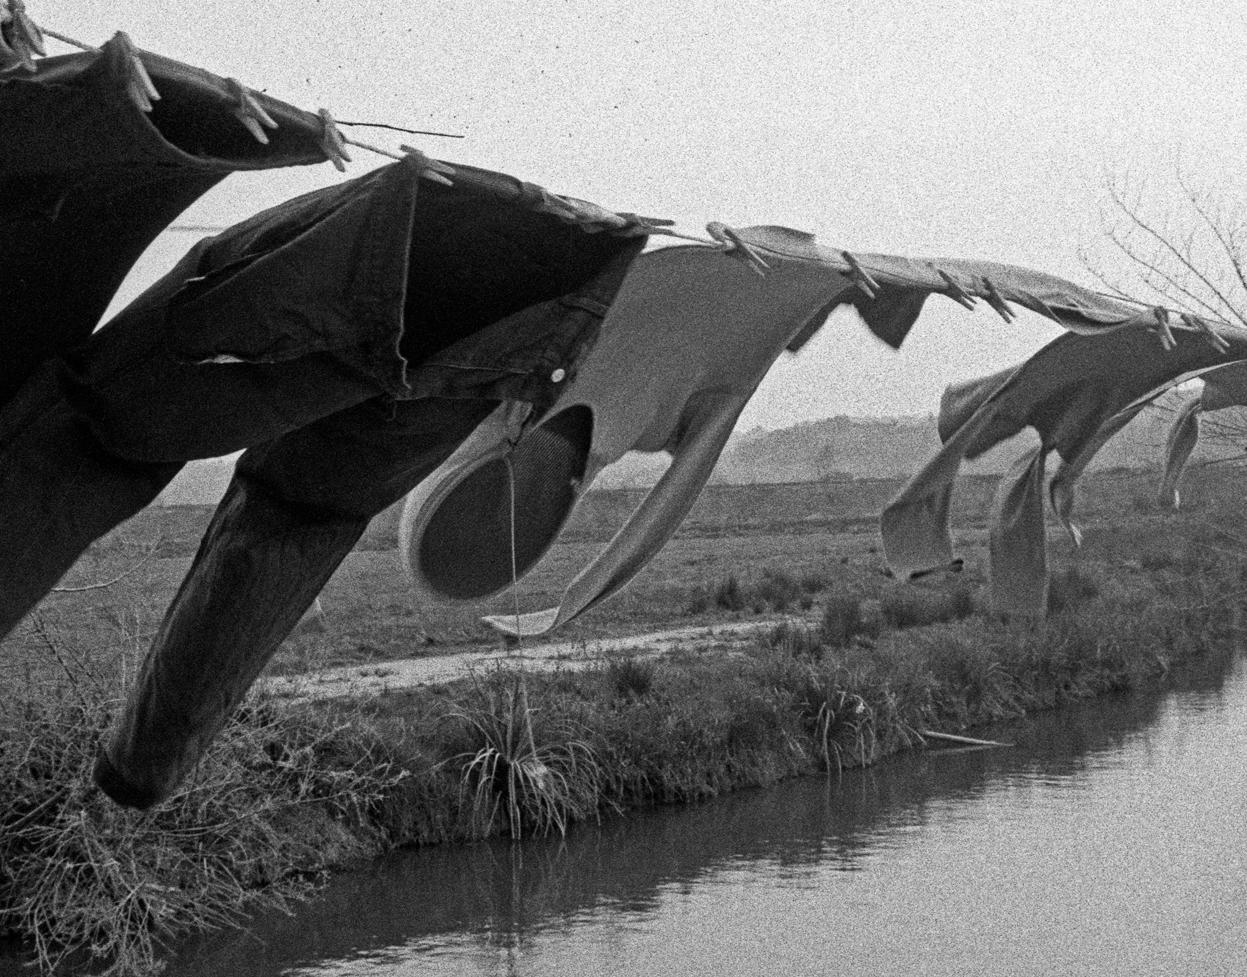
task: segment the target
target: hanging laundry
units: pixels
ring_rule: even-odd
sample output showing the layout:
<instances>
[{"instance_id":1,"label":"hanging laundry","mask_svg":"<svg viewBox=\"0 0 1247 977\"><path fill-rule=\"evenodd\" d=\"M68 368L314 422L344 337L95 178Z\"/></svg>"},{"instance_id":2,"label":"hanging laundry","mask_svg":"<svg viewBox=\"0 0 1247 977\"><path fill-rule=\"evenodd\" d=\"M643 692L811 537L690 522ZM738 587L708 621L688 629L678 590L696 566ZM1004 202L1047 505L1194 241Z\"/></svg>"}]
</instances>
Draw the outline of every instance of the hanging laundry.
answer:
<instances>
[{"instance_id":1,"label":"hanging laundry","mask_svg":"<svg viewBox=\"0 0 1247 977\"><path fill-rule=\"evenodd\" d=\"M971 307L981 298L1007 320L1024 306L1070 328L1071 359L1052 354L1064 378L1095 373L1078 391L1038 367L1037 383L1011 376L969 392L969 419L949 440L973 455L1028 422L1049 426L1045 441L1071 459L1126 402L1117 393L1166 381L1174 364L1201 368L1233 354L1195 355L1185 337L1224 335L1158 319L1151 311L1037 272L994 263L845 253L788 228L707 225L708 241L640 254L649 235L675 233L665 222L610 210L500 174L409 153L393 164L284 203L200 243L112 322L95 326L138 254L187 206L233 170L347 161L346 143L329 112L307 113L200 70L137 49L121 34L97 51L44 59L9 29L0 81L0 287L6 355L0 366L0 636L10 631L90 543L150 502L187 460L246 449L191 567L159 628L131 696L96 761L95 781L119 803L145 808L167 797L191 768L374 515L415 488L403 520L403 545L418 592L429 599L468 599L504 589L547 549L597 472L629 450L670 452L671 468L605 549L571 583L558 607L491 624L521 634L539 634L566 622L622 588L667 541L705 483L740 412L777 356L803 347L836 305L851 304L877 338L898 348L932 293ZM891 514L913 537L888 552L915 569L944 544L948 485L961 456L945 456L938 485L912 493L916 508ZM1041 453L1003 505L1022 514L999 539L1010 554L1032 537ZM1154 352L1112 347L1119 337L1156 336L1122 326L1142 323L1175 347L1163 366L1135 377ZM1104 334L1112 355L1095 355Z\"/></svg>"},{"instance_id":2,"label":"hanging laundry","mask_svg":"<svg viewBox=\"0 0 1247 977\"><path fill-rule=\"evenodd\" d=\"M665 451L674 457L667 472L599 556L570 583L559 607L528 614L491 616L487 622L510 635L536 636L564 624L624 586L666 542L703 488L745 403L783 350L798 350L839 304L853 304L874 334L895 347L903 341L931 293L942 294L966 306L981 297L1005 317L1013 315L1009 302L1038 312L1087 337L1110 333L1126 324L1154 324L1153 310L1089 291L1053 276L997 263L850 253L820 246L811 235L781 227L755 227L733 232L732 247L748 247L756 260L729 262L712 246L683 246L647 253L634 261L595 345L544 419L503 407L407 500L399 541L418 596L426 600L473 600L495 595L512 584L511 567L521 577L552 544L575 504L601 470L629 451ZM954 561L946 527L948 497L960 458L943 455L942 491L925 492L891 514L894 526L886 533L891 564L910 574ZM970 392L963 408L951 392L947 410L973 413L983 395L1008 380L1009 370Z\"/></svg>"},{"instance_id":3,"label":"hanging laundry","mask_svg":"<svg viewBox=\"0 0 1247 977\"><path fill-rule=\"evenodd\" d=\"M1029 426L1038 430L1041 448L1025 456L1001 480L990 517L992 594L995 608L1006 613L1041 615L1046 611L1047 573L1041 485L1047 453L1057 451L1062 463L1049 488L1053 507L1077 541L1079 535L1071 520L1075 482L1100 447L1152 401L1183 380L1222 365L1247 360L1247 331L1221 323L1172 322L1147 308L1101 336L1068 334L1059 337L1018 367L948 388L942 400L939 427L944 446L886 507L880 521L886 559L897 576L907 577L947 563L954 557L949 518L951 493L962 460L975 458Z\"/></svg>"},{"instance_id":4,"label":"hanging laundry","mask_svg":"<svg viewBox=\"0 0 1247 977\"><path fill-rule=\"evenodd\" d=\"M32 71L0 72L0 344L0 404L9 398L43 359L83 342L90 335L126 275L143 251L182 211L233 171L324 163L318 117L257 92L250 99L274 124L268 144L259 144L233 115L234 97L225 78L139 49L120 33L99 50L35 60ZM138 69L141 64L163 96L146 111L132 98Z\"/></svg>"},{"instance_id":5,"label":"hanging laundry","mask_svg":"<svg viewBox=\"0 0 1247 977\"><path fill-rule=\"evenodd\" d=\"M1186 465L1198 442L1200 434L1200 418L1202 414L1238 406L1247 406L1247 364L1235 363L1202 374L1203 388L1200 393L1185 401L1178 410L1167 437L1163 478L1157 492L1158 505L1178 510L1181 503L1179 488Z\"/></svg>"}]
</instances>

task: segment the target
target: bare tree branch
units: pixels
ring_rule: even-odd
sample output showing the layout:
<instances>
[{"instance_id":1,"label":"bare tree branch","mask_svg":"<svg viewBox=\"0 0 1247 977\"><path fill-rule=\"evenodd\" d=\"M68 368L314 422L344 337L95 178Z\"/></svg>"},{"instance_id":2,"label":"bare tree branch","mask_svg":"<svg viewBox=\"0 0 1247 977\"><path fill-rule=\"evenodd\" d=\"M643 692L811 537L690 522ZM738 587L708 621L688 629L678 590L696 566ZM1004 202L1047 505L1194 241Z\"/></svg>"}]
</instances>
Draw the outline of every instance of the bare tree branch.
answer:
<instances>
[{"instance_id":1,"label":"bare tree branch","mask_svg":"<svg viewBox=\"0 0 1247 977\"><path fill-rule=\"evenodd\" d=\"M1201 283L1224 306L1225 312L1218 315L1230 315L1243 325L1247 327L1247 317L1223 292L1207 273L1196 264L1191 253L1175 245L1172 239L1141 216L1141 207L1129 204L1122 196L1116 185L1110 181L1106 188L1113 203L1128 222L1156 244L1160 252L1168 254L1178 265ZM1115 233L1110 235L1111 239L1133 261L1158 274L1188 297L1193 294L1189 289L1179 286L1172 275L1161 271L1159 259L1146 259L1132 249L1122 247L1123 238Z\"/></svg>"},{"instance_id":2,"label":"bare tree branch","mask_svg":"<svg viewBox=\"0 0 1247 977\"><path fill-rule=\"evenodd\" d=\"M1199 195L1187 185L1186 178L1179 169L1177 180L1191 206L1220 244L1235 273L1241 288L1247 293L1247 277L1241 257L1233 242L1234 234L1233 224L1226 228L1222 226L1221 220L1216 219L1208 212Z\"/></svg>"},{"instance_id":3,"label":"bare tree branch","mask_svg":"<svg viewBox=\"0 0 1247 977\"><path fill-rule=\"evenodd\" d=\"M1182 311L1195 314L1201 309L1208 315L1220 319L1224 317L1225 313L1188 288L1162 269L1160 265L1138 253L1125 238L1110 230L1106 235L1120 252L1145 270L1136 273L1143 285L1154 291L1160 296L1179 306ZM1171 291L1158 286L1151 276L1161 279L1173 290L1186 297L1199 308L1193 307L1186 302L1175 300ZM1231 315L1238 315L1231 309Z\"/></svg>"}]
</instances>

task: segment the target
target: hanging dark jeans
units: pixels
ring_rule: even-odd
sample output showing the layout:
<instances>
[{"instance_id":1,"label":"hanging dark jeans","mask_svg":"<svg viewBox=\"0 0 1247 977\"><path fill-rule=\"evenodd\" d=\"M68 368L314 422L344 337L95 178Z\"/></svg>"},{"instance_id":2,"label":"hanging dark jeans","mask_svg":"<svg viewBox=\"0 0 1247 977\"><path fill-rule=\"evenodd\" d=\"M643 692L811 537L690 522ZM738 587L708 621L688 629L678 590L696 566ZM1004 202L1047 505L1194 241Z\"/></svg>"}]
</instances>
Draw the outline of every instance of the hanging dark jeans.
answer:
<instances>
[{"instance_id":1,"label":"hanging dark jeans","mask_svg":"<svg viewBox=\"0 0 1247 977\"><path fill-rule=\"evenodd\" d=\"M75 410L66 397L50 401L17 432L7 432L0 454L0 631L7 632L35 605L93 540L149 504L181 467L181 462L145 458L135 438L147 413L157 438L178 413L195 421L178 447L199 457L257 444L245 453L145 659L128 709L96 771L102 787L119 802L143 808L167 795L188 770L376 514L403 496L435 469L491 410L496 401L435 398L395 402L323 355L278 366L234 364L190 368L155 357L140 372L94 388L93 393L136 405L136 416L124 419L125 443L112 445L106 426ZM138 385L159 389L161 409L142 411L147 400L121 396Z\"/></svg>"},{"instance_id":2,"label":"hanging dark jeans","mask_svg":"<svg viewBox=\"0 0 1247 977\"><path fill-rule=\"evenodd\" d=\"M166 798L190 769L375 514L399 499L443 462L502 398L548 404L574 369L643 240L589 235L518 203L503 205L490 196L422 188L422 208L412 234L416 180L410 164L397 164L283 205L193 249L177 268L77 351L45 364L0 411L0 637L9 632L95 539L148 504L188 460L247 450L152 644L120 722L97 761L96 781L120 803L143 808Z\"/></svg>"}]
</instances>

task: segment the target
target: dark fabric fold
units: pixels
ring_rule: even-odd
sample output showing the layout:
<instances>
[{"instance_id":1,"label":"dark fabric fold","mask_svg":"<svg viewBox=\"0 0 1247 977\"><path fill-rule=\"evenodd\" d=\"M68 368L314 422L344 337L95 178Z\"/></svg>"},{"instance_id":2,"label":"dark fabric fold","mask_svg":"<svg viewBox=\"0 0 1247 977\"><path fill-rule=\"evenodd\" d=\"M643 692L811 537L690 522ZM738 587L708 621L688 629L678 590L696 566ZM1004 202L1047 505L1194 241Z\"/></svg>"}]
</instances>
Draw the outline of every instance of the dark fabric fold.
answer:
<instances>
[{"instance_id":1,"label":"dark fabric fold","mask_svg":"<svg viewBox=\"0 0 1247 977\"><path fill-rule=\"evenodd\" d=\"M0 405L8 399L40 362L87 339L127 273L148 245L187 207L232 171L320 163L326 158L320 148L321 124L319 118L261 94L254 95L279 125L266 147L257 142L232 114L231 95L224 79L170 59L139 51L120 34L97 51L39 60L34 71L0 74L0 336L6 353L0 360ZM129 96L139 57L162 96L148 115Z\"/></svg>"}]
</instances>

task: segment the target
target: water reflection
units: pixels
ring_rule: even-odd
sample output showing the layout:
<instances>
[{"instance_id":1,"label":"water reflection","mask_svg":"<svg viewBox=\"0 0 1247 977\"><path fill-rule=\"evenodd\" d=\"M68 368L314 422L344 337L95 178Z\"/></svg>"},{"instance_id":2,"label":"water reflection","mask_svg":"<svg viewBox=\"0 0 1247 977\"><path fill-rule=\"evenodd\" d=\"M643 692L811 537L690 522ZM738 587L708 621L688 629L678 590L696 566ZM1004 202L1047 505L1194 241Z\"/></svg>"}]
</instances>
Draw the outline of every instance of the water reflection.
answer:
<instances>
[{"instance_id":1,"label":"water reflection","mask_svg":"<svg viewBox=\"0 0 1247 977\"><path fill-rule=\"evenodd\" d=\"M1210 944L1204 925L1223 933L1247 902L1241 871L1246 844L1238 813L1246 799L1240 770L1247 682L1237 673L1227 685L1215 674L1174 694L1110 699L992 732L1016 748L917 754L834 781L807 780L740 794L698 807L660 810L577 831L563 841L431 849L399 855L335 882L294 918L263 918L246 934L220 936L190 944L168 970L170 977L208 975L474 973L773 973L822 971L829 955L850 954L854 973L1128 972L1144 973L1163 948L1124 952L1143 925L1162 928L1175 920L1163 894L1139 895L1152 872L1201 919L1180 918L1179 934L1167 937L1189 973L1221 973L1219 955L1202 972L1184 939ZM1103 908L1115 900L1125 908L1119 934ZM1201 830L1173 840L1195 820ZM1031 959L1018 946L1046 953Z\"/></svg>"}]
</instances>

